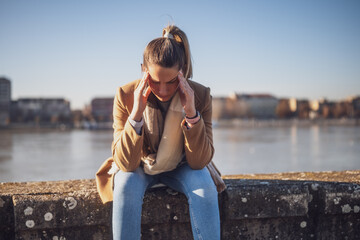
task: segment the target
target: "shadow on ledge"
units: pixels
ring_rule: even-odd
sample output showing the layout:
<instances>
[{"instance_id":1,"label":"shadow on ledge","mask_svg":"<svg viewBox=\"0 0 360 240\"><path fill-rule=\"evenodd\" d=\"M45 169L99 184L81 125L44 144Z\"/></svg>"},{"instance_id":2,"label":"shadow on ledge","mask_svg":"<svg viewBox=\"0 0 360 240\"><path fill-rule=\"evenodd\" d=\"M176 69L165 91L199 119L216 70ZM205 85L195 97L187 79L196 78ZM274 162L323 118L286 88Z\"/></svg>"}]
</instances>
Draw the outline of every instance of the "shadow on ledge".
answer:
<instances>
[{"instance_id":1,"label":"shadow on ledge","mask_svg":"<svg viewBox=\"0 0 360 240\"><path fill-rule=\"evenodd\" d=\"M224 176L227 188L219 197L221 220L222 239L360 239L360 171L346 171L340 172L287 173L277 174ZM111 203L103 205L98 197L94 180L73 180L69 181L10 183L0 183L0 239L48 239L52 240L87 239L111 239ZM184 195L165 187L151 189L145 194L142 218L142 239L192 239L190 221L187 202Z\"/></svg>"}]
</instances>

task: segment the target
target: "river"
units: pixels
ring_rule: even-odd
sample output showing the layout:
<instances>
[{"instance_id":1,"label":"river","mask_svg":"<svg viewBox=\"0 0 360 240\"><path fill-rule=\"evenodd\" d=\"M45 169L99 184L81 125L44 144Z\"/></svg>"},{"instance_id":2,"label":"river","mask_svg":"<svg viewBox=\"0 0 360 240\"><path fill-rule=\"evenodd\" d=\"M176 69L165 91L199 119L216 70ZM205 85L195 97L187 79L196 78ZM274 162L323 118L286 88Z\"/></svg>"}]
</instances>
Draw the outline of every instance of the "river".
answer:
<instances>
[{"instance_id":1,"label":"river","mask_svg":"<svg viewBox=\"0 0 360 240\"><path fill-rule=\"evenodd\" d=\"M360 169L360 126L342 126L310 125L306 126L294 125L284 126L214 128L214 142L215 150L214 161L223 174L266 173L297 171L316 171L347 170ZM41 181L92 178L98 168L105 159L111 155L112 131L106 130L97 131L83 130L69 130L65 131L53 130L35 130L0 130L0 182L27 181Z\"/></svg>"}]
</instances>

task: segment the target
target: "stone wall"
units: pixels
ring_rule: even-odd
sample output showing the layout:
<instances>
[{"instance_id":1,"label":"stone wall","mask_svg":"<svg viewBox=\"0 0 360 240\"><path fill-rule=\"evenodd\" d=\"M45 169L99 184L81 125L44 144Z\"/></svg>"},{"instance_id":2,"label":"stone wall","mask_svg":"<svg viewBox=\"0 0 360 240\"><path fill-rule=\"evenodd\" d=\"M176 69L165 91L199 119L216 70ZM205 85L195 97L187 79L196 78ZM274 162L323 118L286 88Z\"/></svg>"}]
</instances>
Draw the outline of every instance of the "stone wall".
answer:
<instances>
[{"instance_id":1,"label":"stone wall","mask_svg":"<svg viewBox=\"0 0 360 240\"><path fill-rule=\"evenodd\" d=\"M278 175L274 174L262 175L246 175L225 177L227 190L218 196L220 206L222 239L360 239L360 171L347 171L345 172L307 173ZM87 239L111 239L111 203L105 205L101 203L96 191L94 180L74 180L70 181L44 182L10 183L0 183L0 239L48 239L52 240ZM187 202L185 196L166 187L150 189L145 195L142 219L142 239L192 239L191 229ZM317 176L329 182L318 181Z\"/></svg>"}]
</instances>

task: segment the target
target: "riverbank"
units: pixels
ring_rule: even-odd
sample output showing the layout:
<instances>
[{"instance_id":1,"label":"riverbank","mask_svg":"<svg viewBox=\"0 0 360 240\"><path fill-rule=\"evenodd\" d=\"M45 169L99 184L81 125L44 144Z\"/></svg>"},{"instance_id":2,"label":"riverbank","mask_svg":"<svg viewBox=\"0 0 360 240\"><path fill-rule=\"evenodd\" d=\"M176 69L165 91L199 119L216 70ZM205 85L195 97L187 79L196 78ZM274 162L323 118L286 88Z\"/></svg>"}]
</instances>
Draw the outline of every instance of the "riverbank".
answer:
<instances>
[{"instance_id":1,"label":"riverbank","mask_svg":"<svg viewBox=\"0 0 360 240\"><path fill-rule=\"evenodd\" d=\"M259 175L250 175L224 176L227 188L223 193L219 194L222 239L322 239L326 240L339 239L360 239L360 170L338 172L298 173L282 173L282 175L267 175L265 180ZM102 205L96 190L94 179L82 180L43 182L0 183L0 223L0 239L71 239L111 239L111 204ZM192 236L187 202L185 196L166 187L152 188L145 194L142 216L142 239L191 239ZM327 181L314 181L314 176L318 176Z\"/></svg>"}]
</instances>

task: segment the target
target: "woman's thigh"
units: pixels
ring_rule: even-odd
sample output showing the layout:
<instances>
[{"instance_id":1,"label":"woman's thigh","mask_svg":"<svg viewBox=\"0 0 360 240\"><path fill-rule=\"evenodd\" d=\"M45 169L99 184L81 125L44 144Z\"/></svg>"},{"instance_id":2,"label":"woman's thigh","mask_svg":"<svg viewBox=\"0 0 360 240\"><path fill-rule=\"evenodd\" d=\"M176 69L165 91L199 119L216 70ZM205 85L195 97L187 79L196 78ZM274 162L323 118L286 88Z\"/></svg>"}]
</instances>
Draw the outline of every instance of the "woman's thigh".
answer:
<instances>
[{"instance_id":1,"label":"woman's thigh","mask_svg":"<svg viewBox=\"0 0 360 240\"><path fill-rule=\"evenodd\" d=\"M143 197L144 194L147 188L156 181L155 177L144 173L143 169L140 167L135 170L136 171L130 172L126 172L120 171L115 175L114 180L114 198L121 196L123 198L128 198L133 199L137 197Z\"/></svg>"},{"instance_id":2,"label":"woman's thigh","mask_svg":"<svg viewBox=\"0 0 360 240\"><path fill-rule=\"evenodd\" d=\"M160 175L160 181L164 183L170 187L187 195L204 198L210 198L217 197L217 192L216 187L213 181L209 172L206 167L202 169L198 170L192 169L187 163L182 165L176 169L172 171L164 173Z\"/></svg>"}]
</instances>

